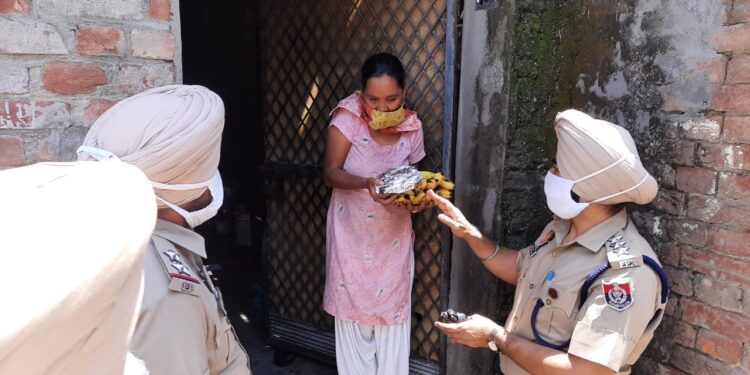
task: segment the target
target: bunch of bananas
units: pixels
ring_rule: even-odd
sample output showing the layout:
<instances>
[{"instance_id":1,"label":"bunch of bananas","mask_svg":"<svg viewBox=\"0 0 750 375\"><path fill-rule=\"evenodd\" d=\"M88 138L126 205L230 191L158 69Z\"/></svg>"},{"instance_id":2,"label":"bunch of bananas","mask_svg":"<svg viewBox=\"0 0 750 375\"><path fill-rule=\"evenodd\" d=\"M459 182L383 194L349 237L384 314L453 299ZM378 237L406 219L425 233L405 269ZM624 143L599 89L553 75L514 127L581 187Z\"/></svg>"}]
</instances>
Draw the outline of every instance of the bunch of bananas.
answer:
<instances>
[{"instance_id":1,"label":"bunch of bananas","mask_svg":"<svg viewBox=\"0 0 750 375\"><path fill-rule=\"evenodd\" d=\"M429 190L433 190L438 195L449 200L452 196L452 192L455 188L455 184L449 180L440 172L420 171L422 175L422 179L414 189L404 192L397 197L395 203L397 205L405 205L408 201L413 205L417 205L426 200L432 199L425 193Z\"/></svg>"}]
</instances>

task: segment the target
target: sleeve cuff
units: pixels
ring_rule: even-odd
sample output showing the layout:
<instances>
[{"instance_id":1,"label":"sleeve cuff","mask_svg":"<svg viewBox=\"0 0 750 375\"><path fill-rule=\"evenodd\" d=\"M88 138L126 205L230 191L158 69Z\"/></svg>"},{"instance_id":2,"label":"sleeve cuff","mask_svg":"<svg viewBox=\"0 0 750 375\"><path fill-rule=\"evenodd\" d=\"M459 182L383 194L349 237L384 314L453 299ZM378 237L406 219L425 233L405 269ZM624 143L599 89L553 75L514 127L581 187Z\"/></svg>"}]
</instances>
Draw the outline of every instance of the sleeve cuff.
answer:
<instances>
[{"instance_id":1,"label":"sleeve cuff","mask_svg":"<svg viewBox=\"0 0 750 375\"><path fill-rule=\"evenodd\" d=\"M601 328L591 326L583 322L578 322L576 326L569 346L568 353L598 364L605 366L616 372L622 367L635 346L636 343L618 332L615 332Z\"/></svg>"}]
</instances>

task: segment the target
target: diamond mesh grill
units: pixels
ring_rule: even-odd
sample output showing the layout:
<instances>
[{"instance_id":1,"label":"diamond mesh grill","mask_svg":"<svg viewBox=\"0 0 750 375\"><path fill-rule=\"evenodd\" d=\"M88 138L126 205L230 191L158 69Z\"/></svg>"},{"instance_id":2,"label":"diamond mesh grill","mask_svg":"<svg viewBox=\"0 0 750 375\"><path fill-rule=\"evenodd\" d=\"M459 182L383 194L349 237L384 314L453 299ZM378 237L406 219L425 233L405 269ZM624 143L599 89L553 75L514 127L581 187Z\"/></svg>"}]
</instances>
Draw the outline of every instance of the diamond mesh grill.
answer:
<instances>
[{"instance_id":1,"label":"diamond mesh grill","mask_svg":"<svg viewBox=\"0 0 750 375\"><path fill-rule=\"evenodd\" d=\"M332 329L333 321L322 309L325 269L325 226L329 192L319 175L298 171L312 171L323 162L328 115L338 101L359 88L359 70L366 57L374 53L388 51L400 57L407 71L407 106L415 110L423 121L427 156L422 163L423 168L438 170L442 167L446 16L447 0L425 1L326 0L322 1L288 0L284 1L261 1L261 26L260 31L264 126L267 164L275 165L273 176L267 179L269 198L267 217L267 273L271 312L319 328ZM424 213L413 221L417 237L415 247L415 275L412 298L412 356L437 362L440 355L439 335L431 323L439 316L441 284L445 282L439 225L433 213Z\"/></svg>"}]
</instances>

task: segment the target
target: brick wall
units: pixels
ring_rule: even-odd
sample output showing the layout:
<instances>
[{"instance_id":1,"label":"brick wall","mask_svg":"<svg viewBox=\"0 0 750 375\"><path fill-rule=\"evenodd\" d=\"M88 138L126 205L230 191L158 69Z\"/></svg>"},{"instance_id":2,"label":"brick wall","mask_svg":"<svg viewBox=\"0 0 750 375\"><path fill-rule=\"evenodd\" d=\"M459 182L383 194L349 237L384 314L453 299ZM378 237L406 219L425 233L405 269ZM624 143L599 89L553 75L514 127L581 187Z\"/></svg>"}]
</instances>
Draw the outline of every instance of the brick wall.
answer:
<instances>
[{"instance_id":1,"label":"brick wall","mask_svg":"<svg viewBox=\"0 0 750 375\"><path fill-rule=\"evenodd\" d=\"M179 16L172 11L178 9L176 0L52 0L0 0L0 72L4 73L0 81L0 169L47 160L72 160L89 126L101 113L123 98L151 87L174 83L180 81L179 42Z\"/></svg>"},{"instance_id":2,"label":"brick wall","mask_svg":"<svg viewBox=\"0 0 750 375\"><path fill-rule=\"evenodd\" d=\"M653 207L667 220L666 237L661 241L662 259L673 283L670 305L661 336L648 354L649 370L674 374L675 369L691 374L750 374L750 0L724 1L724 20L721 30L708 41L717 54L716 58L703 62L697 74L709 77L708 100L696 106L682 99L679 93L666 94L663 109L671 118L679 118L671 132L672 144L677 150L670 164L674 171L674 185L663 189Z\"/></svg>"}]
</instances>

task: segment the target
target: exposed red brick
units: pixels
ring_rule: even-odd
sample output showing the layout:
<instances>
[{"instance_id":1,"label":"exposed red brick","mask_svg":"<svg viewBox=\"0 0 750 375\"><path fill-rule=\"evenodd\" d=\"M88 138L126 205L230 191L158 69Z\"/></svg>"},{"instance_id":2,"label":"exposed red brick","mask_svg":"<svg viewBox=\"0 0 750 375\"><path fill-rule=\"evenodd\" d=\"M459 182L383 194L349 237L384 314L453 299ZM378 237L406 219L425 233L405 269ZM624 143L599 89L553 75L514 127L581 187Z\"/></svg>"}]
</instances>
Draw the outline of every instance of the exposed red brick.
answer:
<instances>
[{"instance_id":1,"label":"exposed red brick","mask_svg":"<svg viewBox=\"0 0 750 375\"><path fill-rule=\"evenodd\" d=\"M688 269L708 275L720 280L741 284L750 284L750 262L729 257L706 250L702 249L695 249L686 247L681 249L681 264Z\"/></svg>"},{"instance_id":2,"label":"exposed red brick","mask_svg":"<svg viewBox=\"0 0 750 375\"><path fill-rule=\"evenodd\" d=\"M711 196L695 195L691 195L688 199L688 217L706 222L722 224L740 229L750 229L750 208L744 207L736 207L733 202Z\"/></svg>"},{"instance_id":3,"label":"exposed red brick","mask_svg":"<svg viewBox=\"0 0 750 375\"><path fill-rule=\"evenodd\" d=\"M750 117L726 117L723 137L726 142L737 143L750 143Z\"/></svg>"},{"instance_id":4,"label":"exposed red brick","mask_svg":"<svg viewBox=\"0 0 750 375\"><path fill-rule=\"evenodd\" d=\"M706 328L718 333L743 341L750 341L750 319L739 314L722 310L685 298L681 299L683 310L683 320L688 323Z\"/></svg>"},{"instance_id":5,"label":"exposed red brick","mask_svg":"<svg viewBox=\"0 0 750 375\"><path fill-rule=\"evenodd\" d=\"M725 27L723 32L715 39L717 52L731 52L735 53L750 52L750 28L745 24L738 25Z\"/></svg>"},{"instance_id":6,"label":"exposed red brick","mask_svg":"<svg viewBox=\"0 0 750 375\"><path fill-rule=\"evenodd\" d=\"M23 141L20 137L14 136L0 136L0 166L17 166L25 164L26 160L25 161Z\"/></svg>"},{"instance_id":7,"label":"exposed red brick","mask_svg":"<svg viewBox=\"0 0 750 375\"><path fill-rule=\"evenodd\" d=\"M695 346L697 349L713 358L718 359L732 366L739 364L742 353L742 342L706 330L701 330L697 337L697 341Z\"/></svg>"},{"instance_id":8,"label":"exposed red brick","mask_svg":"<svg viewBox=\"0 0 750 375\"><path fill-rule=\"evenodd\" d=\"M149 17L160 20L169 21L171 17L170 0L149 0Z\"/></svg>"},{"instance_id":9,"label":"exposed red brick","mask_svg":"<svg viewBox=\"0 0 750 375\"><path fill-rule=\"evenodd\" d=\"M147 30L133 30L131 36L133 56L150 59L165 60L173 60L175 55L175 38L173 34L167 31Z\"/></svg>"},{"instance_id":10,"label":"exposed red brick","mask_svg":"<svg viewBox=\"0 0 750 375\"><path fill-rule=\"evenodd\" d=\"M714 194L716 190L716 171L708 168L694 167L677 167L676 187L679 190L690 193Z\"/></svg>"},{"instance_id":11,"label":"exposed red brick","mask_svg":"<svg viewBox=\"0 0 750 375\"><path fill-rule=\"evenodd\" d=\"M24 13L29 14L29 0L0 0L0 14L14 13L15 12Z\"/></svg>"},{"instance_id":12,"label":"exposed red brick","mask_svg":"<svg viewBox=\"0 0 750 375\"><path fill-rule=\"evenodd\" d=\"M124 39L124 33L122 29L117 27L85 26L79 26L77 37L77 53L86 55L119 54L121 50Z\"/></svg>"},{"instance_id":13,"label":"exposed red brick","mask_svg":"<svg viewBox=\"0 0 750 375\"><path fill-rule=\"evenodd\" d=\"M733 8L730 12L728 18L728 23L731 24L743 23L750 22L750 0L734 0L734 4Z\"/></svg>"},{"instance_id":14,"label":"exposed red brick","mask_svg":"<svg viewBox=\"0 0 750 375\"><path fill-rule=\"evenodd\" d=\"M726 71L727 61L726 57L722 56L722 57L707 61L703 62L697 64L698 68L704 71L709 71L709 81L712 83L720 83L724 82Z\"/></svg>"},{"instance_id":15,"label":"exposed red brick","mask_svg":"<svg viewBox=\"0 0 750 375\"><path fill-rule=\"evenodd\" d=\"M694 347L695 345L697 335L697 331L694 326L680 321L676 321L674 327L673 336L674 334L674 342L687 347Z\"/></svg>"},{"instance_id":16,"label":"exposed red brick","mask_svg":"<svg viewBox=\"0 0 750 375\"><path fill-rule=\"evenodd\" d=\"M91 93L95 91L98 86L107 84L107 78L105 73L96 63L76 63L60 61L53 61L46 64L42 69L42 76L44 89L51 92L69 95Z\"/></svg>"},{"instance_id":17,"label":"exposed red brick","mask_svg":"<svg viewBox=\"0 0 750 375\"><path fill-rule=\"evenodd\" d=\"M84 110L84 115L86 119L90 120L94 120L100 116L115 104L118 102L116 101L105 99L94 99L89 102L88 106Z\"/></svg>"},{"instance_id":18,"label":"exposed red brick","mask_svg":"<svg viewBox=\"0 0 750 375\"><path fill-rule=\"evenodd\" d=\"M750 55L744 54L742 55L736 55L732 57L728 64L727 71L727 76L726 83L730 84L745 83L750 83Z\"/></svg>"},{"instance_id":19,"label":"exposed red brick","mask_svg":"<svg viewBox=\"0 0 750 375\"><path fill-rule=\"evenodd\" d=\"M712 279L711 277L705 276L699 276L695 278L694 294L696 299L711 306L717 307L729 311L742 312L742 290L735 285Z\"/></svg>"},{"instance_id":20,"label":"exposed red brick","mask_svg":"<svg viewBox=\"0 0 750 375\"><path fill-rule=\"evenodd\" d=\"M37 149L36 156L37 161L50 161L54 160L54 158L50 149L49 141L48 140L44 140L39 144Z\"/></svg>"},{"instance_id":21,"label":"exposed red brick","mask_svg":"<svg viewBox=\"0 0 750 375\"><path fill-rule=\"evenodd\" d=\"M668 229L671 239L679 243L697 246L704 246L707 242L707 234L708 228L707 224L702 222L679 219L673 219L668 222Z\"/></svg>"},{"instance_id":22,"label":"exposed red brick","mask_svg":"<svg viewBox=\"0 0 750 375\"><path fill-rule=\"evenodd\" d=\"M733 169L750 170L750 145L705 144L700 144L697 153L698 159L702 165L719 169Z\"/></svg>"},{"instance_id":23,"label":"exposed red brick","mask_svg":"<svg viewBox=\"0 0 750 375\"><path fill-rule=\"evenodd\" d=\"M709 104L709 108L718 111L723 111L735 114L741 114L750 113L750 84L736 84L732 85L725 85L719 88L715 93Z\"/></svg>"},{"instance_id":24,"label":"exposed red brick","mask_svg":"<svg viewBox=\"0 0 750 375\"><path fill-rule=\"evenodd\" d=\"M679 369L691 374L710 375L729 375L731 372L731 366L705 355L693 349L689 349L675 344L670 357L670 363Z\"/></svg>"},{"instance_id":25,"label":"exposed red brick","mask_svg":"<svg viewBox=\"0 0 750 375\"><path fill-rule=\"evenodd\" d=\"M745 257L750 256L750 233L723 228L713 227L708 232L708 239L710 248L714 251L732 256Z\"/></svg>"},{"instance_id":26,"label":"exposed red brick","mask_svg":"<svg viewBox=\"0 0 750 375\"><path fill-rule=\"evenodd\" d=\"M744 176L728 173L722 173L719 178L718 191L719 195L738 200L750 200L750 176Z\"/></svg>"},{"instance_id":27,"label":"exposed red brick","mask_svg":"<svg viewBox=\"0 0 750 375\"><path fill-rule=\"evenodd\" d=\"M54 117L57 115L65 116L68 110L67 105L63 103L47 101L6 101L0 100L0 128L31 128L40 127L46 124L50 117Z\"/></svg>"}]
</instances>

